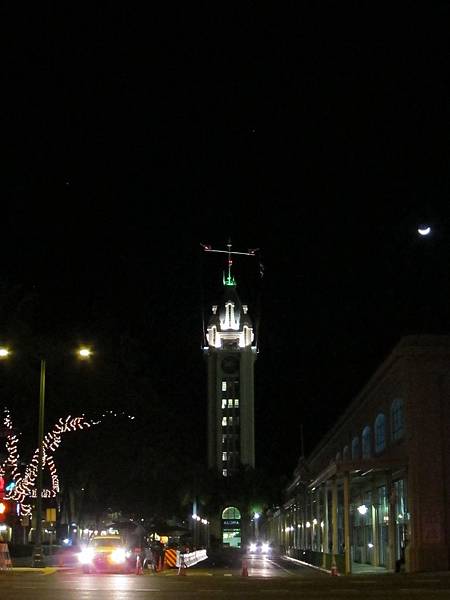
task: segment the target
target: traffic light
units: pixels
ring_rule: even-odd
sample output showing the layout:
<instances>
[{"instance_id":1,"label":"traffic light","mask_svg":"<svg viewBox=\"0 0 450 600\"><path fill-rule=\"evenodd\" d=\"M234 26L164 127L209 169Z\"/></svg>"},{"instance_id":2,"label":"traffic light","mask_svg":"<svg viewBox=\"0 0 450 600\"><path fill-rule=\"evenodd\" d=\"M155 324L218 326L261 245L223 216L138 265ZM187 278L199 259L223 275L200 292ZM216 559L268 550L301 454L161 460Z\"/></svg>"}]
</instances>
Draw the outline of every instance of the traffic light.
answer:
<instances>
[{"instance_id":1,"label":"traffic light","mask_svg":"<svg viewBox=\"0 0 450 600\"><path fill-rule=\"evenodd\" d=\"M9 512L10 506L8 501L4 500L0 500L0 522L4 521L6 517Z\"/></svg>"}]
</instances>

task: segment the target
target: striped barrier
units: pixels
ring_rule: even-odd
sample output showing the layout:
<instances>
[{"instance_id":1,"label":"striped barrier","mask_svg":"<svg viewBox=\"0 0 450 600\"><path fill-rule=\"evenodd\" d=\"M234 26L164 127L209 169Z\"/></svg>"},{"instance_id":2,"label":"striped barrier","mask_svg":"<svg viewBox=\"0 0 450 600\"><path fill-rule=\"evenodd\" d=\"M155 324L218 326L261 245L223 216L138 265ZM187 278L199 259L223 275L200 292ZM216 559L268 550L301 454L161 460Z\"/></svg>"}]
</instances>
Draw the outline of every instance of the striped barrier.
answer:
<instances>
[{"instance_id":1,"label":"striped barrier","mask_svg":"<svg viewBox=\"0 0 450 600\"><path fill-rule=\"evenodd\" d=\"M8 569L12 568L12 566L8 545L5 543L0 543L0 570Z\"/></svg>"},{"instance_id":2,"label":"striped barrier","mask_svg":"<svg viewBox=\"0 0 450 600\"><path fill-rule=\"evenodd\" d=\"M177 551L174 549L165 549L164 554L164 566L168 568L173 568L177 567Z\"/></svg>"}]
</instances>

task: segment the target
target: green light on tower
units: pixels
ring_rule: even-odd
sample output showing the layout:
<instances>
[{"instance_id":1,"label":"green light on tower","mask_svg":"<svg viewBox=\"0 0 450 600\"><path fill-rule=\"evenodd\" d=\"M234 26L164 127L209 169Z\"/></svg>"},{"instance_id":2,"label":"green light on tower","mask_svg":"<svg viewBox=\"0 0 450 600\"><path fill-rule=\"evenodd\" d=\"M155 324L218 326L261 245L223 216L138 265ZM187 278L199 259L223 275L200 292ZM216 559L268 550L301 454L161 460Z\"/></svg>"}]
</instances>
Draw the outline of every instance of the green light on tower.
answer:
<instances>
[{"instance_id":1,"label":"green light on tower","mask_svg":"<svg viewBox=\"0 0 450 600\"><path fill-rule=\"evenodd\" d=\"M232 276L230 272L229 272L227 277L225 277L225 272L223 275L223 284L226 286L236 286L236 281L234 277Z\"/></svg>"}]
</instances>

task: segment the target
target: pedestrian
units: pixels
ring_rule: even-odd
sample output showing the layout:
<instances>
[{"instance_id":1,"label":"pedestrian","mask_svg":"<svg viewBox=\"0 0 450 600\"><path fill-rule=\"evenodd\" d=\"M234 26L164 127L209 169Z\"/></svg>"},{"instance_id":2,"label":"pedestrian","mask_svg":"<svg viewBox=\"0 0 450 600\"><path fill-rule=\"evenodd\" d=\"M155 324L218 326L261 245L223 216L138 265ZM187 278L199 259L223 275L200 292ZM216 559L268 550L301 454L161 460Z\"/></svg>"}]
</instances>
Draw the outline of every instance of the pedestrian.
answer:
<instances>
[{"instance_id":1,"label":"pedestrian","mask_svg":"<svg viewBox=\"0 0 450 600\"><path fill-rule=\"evenodd\" d=\"M153 546L152 548L154 564L155 564L155 570L161 570L163 566L163 557L164 549L163 545L160 541L156 541Z\"/></svg>"}]
</instances>

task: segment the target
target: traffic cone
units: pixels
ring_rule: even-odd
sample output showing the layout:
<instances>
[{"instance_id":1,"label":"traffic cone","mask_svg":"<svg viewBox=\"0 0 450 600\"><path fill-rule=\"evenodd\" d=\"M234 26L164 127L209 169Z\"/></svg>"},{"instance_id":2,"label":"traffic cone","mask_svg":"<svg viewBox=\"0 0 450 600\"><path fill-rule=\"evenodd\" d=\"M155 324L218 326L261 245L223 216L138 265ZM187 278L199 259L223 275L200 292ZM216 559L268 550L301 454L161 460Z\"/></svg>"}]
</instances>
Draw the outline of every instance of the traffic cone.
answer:
<instances>
[{"instance_id":1,"label":"traffic cone","mask_svg":"<svg viewBox=\"0 0 450 600\"><path fill-rule=\"evenodd\" d=\"M242 561L242 576L248 576L248 572L247 561L248 560L244 559Z\"/></svg>"}]
</instances>

